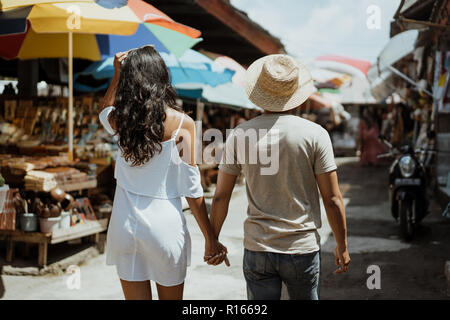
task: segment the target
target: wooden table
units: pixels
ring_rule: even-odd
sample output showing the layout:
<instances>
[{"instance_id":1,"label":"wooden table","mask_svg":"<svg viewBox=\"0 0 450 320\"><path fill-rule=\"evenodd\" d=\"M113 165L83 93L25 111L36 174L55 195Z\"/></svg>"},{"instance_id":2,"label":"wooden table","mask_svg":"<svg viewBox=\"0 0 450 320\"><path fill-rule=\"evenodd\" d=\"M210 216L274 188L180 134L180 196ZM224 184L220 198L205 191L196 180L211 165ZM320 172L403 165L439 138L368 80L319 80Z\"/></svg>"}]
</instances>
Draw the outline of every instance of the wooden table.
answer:
<instances>
[{"instance_id":1,"label":"wooden table","mask_svg":"<svg viewBox=\"0 0 450 320\"><path fill-rule=\"evenodd\" d=\"M88 189L92 189L97 187L97 181L96 179L94 180L88 180L80 182L76 182L63 184L59 184L56 186L66 192L79 191ZM33 188L25 187L25 190L35 191L35 189ZM50 192L48 191L38 191L41 192Z\"/></svg>"},{"instance_id":2,"label":"wooden table","mask_svg":"<svg viewBox=\"0 0 450 320\"><path fill-rule=\"evenodd\" d=\"M12 262L14 253L14 246L15 242L33 243L38 244L38 266L42 267L47 265L47 252L48 244L55 244L70 240L77 239L90 236L92 241L95 243L99 243L99 233L107 229L108 219L101 219L94 221L87 221L83 224L78 224L69 228L56 230L52 233L30 232L24 232L20 230L0 230L0 239L6 239L7 243L6 258L6 262Z\"/></svg>"}]
</instances>

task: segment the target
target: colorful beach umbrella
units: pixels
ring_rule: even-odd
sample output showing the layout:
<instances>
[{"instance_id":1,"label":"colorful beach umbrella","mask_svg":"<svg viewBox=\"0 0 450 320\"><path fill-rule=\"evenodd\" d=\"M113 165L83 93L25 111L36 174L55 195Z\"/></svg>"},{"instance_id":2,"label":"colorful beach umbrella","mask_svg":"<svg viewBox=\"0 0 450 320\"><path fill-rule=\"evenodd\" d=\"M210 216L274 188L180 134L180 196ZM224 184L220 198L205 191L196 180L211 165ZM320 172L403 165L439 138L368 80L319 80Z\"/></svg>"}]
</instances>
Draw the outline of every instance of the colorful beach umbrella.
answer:
<instances>
[{"instance_id":1,"label":"colorful beach umbrella","mask_svg":"<svg viewBox=\"0 0 450 320\"><path fill-rule=\"evenodd\" d=\"M179 57L189 48L199 42L200 31L178 23L151 5L141 0L129 0L127 5L110 9L100 5L103 3L91 0L79 1L19 1L7 1L16 7L0 10L0 56L7 59L19 58L24 59L68 57L67 33L72 32L74 44L73 57L93 60L99 60L113 55L117 52L127 50L143 44L152 44L160 52L171 53ZM25 5L31 3L38 3L33 5ZM1 4L6 2L1 0Z\"/></svg>"},{"instance_id":2,"label":"colorful beach umbrella","mask_svg":"<svg viewBox=\"0 0 450 320\"><path fill-rule=\"evenodd\" d=\"M109 56L117 51L123 51L133 48L132 43L128 43L119 50L119 44L125 43L125 38L116 38L110 35L121 36L127 36L140 32L148 32L149 39L146 44L152 44L161 51L170 52L178 56L199 41L200 32L196 30L175 22L159 10L141 0L129 0L126 5L117 0L103 1L64 1L0 0L0 56L7 59L19 58L23 59L68 57L69 100L68 117L68 132L69 158L73 157L73 57L95 60L100 60L102 56ZM101 3L108 3L107 8ZM110 6L117 3L117 6Z\"/></svg>"}]
</instances>

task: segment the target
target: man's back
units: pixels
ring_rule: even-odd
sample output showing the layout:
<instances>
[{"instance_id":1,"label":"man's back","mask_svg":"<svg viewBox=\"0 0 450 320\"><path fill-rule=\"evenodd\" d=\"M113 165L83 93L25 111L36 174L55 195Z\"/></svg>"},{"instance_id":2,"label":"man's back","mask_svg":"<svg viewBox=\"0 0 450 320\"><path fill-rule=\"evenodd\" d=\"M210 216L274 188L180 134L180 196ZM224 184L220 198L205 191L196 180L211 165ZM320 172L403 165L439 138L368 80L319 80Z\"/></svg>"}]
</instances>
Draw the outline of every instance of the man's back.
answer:
<instances>
[{"instance_id":1,"label":"man's back","mask_svg":"<svg viewBox=\"0 0 450 320\"><path fill-rule=\"evenodd\" d=\"M319 250L320 241L316 229L321 227L319 197L315 175L331 171L336 169L330 138L325 129L314 123L294 115L275 113L266 113L236 127L227 141L224 160L219 169L227 173L237 175L242 171L246 180L248 203L248 217L244 226L245 234L244 245L248 250L284 253L309 253Z\"/></svg>"}]
</instances>

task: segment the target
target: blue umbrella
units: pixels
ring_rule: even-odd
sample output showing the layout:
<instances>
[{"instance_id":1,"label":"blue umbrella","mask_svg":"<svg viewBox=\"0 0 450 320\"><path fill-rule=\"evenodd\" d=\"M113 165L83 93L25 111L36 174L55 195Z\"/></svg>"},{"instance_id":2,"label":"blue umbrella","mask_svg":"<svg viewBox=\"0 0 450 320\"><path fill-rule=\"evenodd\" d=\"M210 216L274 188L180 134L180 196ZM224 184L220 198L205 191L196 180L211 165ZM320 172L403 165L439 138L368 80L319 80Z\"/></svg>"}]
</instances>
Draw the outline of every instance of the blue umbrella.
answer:
<instances>
[{"instance_id":1,"label":"blue umbrella","mask_svg":"<svg viewBox=\"0 0 450 320\"><path fill-rule=\"evenodd\" d=\"M200 88L204 85L208 85L214 87L231 81L235 71L223 67L204 55L193 50L189 49L178 59L172 54L161 52L160 53L168 68L171 75L172 85L176 87L181 84L194 84ZM114 57L110 57L106 59L92 63L88 68L74 76L74 88L79 91L86 92L94 92L106 89L109 84L109 80L95 87L89 86L83 81L83 77L90 76L96 80L106 79L110 80L114 74L114 70L113 63Z\"/></svg>"},{"instance_id":2,"label":"blue umbrella","mask_svg":"<svg viewBox=\"0 0 450 320\"><path fill-rule=\"evenodd\" d=\"M235 73L235 71L225 68L206 56L194 50L189 49L178 59L172 54L160 53L170 71L172 79L172 83L175 87L180 84L190 83L194 83L202 85L209 85L214 87L231 81Z\"/></svg>"}]
</instances>

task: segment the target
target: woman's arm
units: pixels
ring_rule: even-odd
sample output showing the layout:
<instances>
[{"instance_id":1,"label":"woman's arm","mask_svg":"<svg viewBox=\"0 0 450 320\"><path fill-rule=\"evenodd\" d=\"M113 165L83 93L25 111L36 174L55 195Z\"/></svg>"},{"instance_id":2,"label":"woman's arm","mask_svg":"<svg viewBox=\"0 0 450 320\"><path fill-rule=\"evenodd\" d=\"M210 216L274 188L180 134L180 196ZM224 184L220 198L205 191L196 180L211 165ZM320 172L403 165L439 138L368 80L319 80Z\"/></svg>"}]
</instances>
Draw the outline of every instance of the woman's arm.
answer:
<instances>
[{"instance_id":1,"label":"woman's arm","mask_svg":"<svg viewBox=\"0 0 450 320\"><path fill-rule=\"evenodd\" d=\"M204 199L203 197L197 198L191 198L185 197L193 214L205 239L205 249L204 262L215 256L224 257L227 252L226 248L218 242L213 229L209 220ZM190 166L196 166L195 155L195 122L189 117L185 116L181 132L183 137L183 142L185 146L189 146L190 160Z\"/></svg>"},{"instance_id":2,"label":"woman's arm","mask_svg":"<svg viewBox=\"0 0 450 320\"><path fill-rule=\"evenodd\" d=\"M115 98L117 90L118 80L119 82L119 76L115 73L109 86L105 95L101 101L100 106L99 113L105 108L109 106L113 106L115 102Z\"/></svg>"},{"instance_id":3,"label":"woman's arm","mask_svg":"<svg viewBox=\"0 0 450 320\"><path fill-rule=\"evenodd\" d=\"M101 112L106 107L114 105L115 101L116 91L117 93L117 87L120 77L120 69L122 61L126 58L128 52L120 52L115 55L114 62L114 67L115 71L114 75L105 95L100 104L100 107L99 112Z\"/></svg>"}]
</instances>

